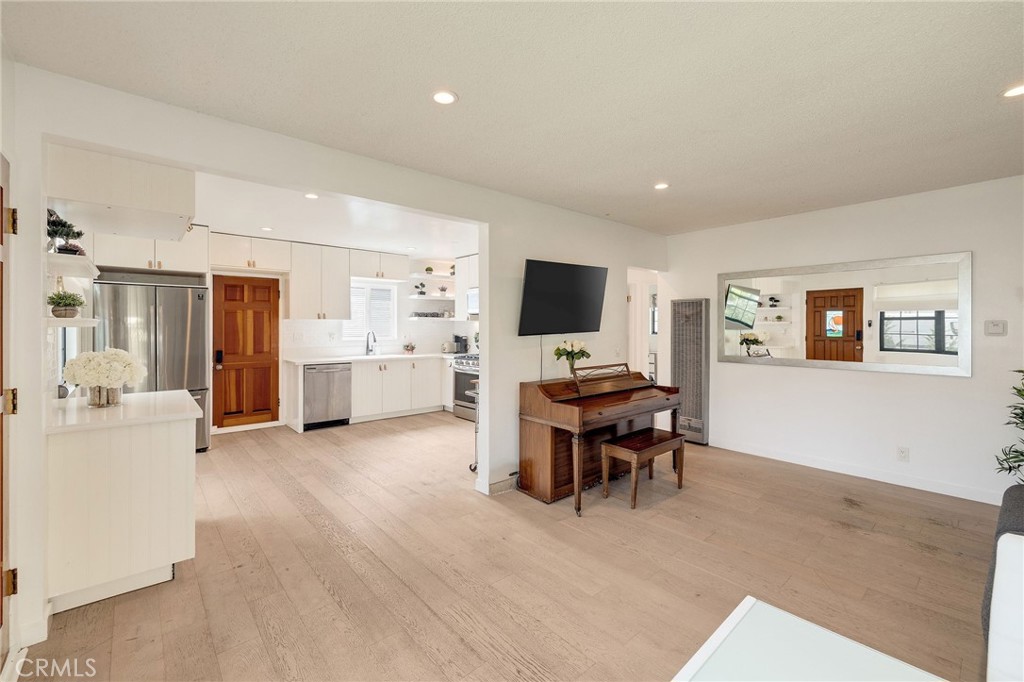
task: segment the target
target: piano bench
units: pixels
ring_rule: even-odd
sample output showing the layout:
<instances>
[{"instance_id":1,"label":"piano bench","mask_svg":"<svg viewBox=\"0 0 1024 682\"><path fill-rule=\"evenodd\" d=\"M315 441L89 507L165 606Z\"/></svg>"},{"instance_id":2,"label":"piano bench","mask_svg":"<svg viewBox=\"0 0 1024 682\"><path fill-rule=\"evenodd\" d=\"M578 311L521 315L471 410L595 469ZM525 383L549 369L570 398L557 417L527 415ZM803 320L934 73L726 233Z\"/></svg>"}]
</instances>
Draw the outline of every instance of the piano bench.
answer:
<instances>
[{"instance_id":1,"label":"piano bench","mask_svg":"<svg viewBox=\"0 0 1024 682\"><path fill-rule=\"evenodd\" d=\"M672 451L677 475L677 487L682 490L683 462L685 435L656 428L645 428L601 442L601 451L603 490L602 494L605 499L609 496L609 458L613 457L631 463L631 510L636 508L638 473L639 467L647 463L649 479L653 479L653 461L656 456Z\"/></svg>"}]
</instances>

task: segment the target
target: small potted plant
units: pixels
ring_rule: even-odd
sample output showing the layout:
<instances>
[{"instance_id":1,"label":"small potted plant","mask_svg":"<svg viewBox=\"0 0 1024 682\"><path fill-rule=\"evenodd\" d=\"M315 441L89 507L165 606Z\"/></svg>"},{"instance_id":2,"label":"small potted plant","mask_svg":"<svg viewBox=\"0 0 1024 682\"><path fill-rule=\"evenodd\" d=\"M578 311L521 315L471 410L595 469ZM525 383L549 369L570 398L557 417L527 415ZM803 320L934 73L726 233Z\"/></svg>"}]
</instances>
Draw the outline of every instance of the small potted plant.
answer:
<instances>
[{"instance_id":1,"label":"small potted plant","mask_svg":"<svg viewBox=\"0 0 1024 682\"><path fill-rule=\"evenodd\" d=\"M425 269L426 274L431 275L429 274L433 274L434 270L432 266L427 266Z\"/></svg>"},{"instance_id":2,"label":"small potted plant","mask_svg":"<svg viewBox=\"0 0 1024 682\"><path fill-rule=\"evenodd\" d=\"M775 321L778 322L782 322L784 319L782 315L780 314L779 314L775 316Z\"/></svg>"},{"instance_id":3,"label":"small potted plant","mask_svg":"<svg viewBox=\"0 0 1024 682\"><path fill-rule=\"evenodd\" d=\"M425 290L426 286L425 283L422 282L414 286L419 296L425 296L426 294Z\"/></svg>"},{"instance_id":4,"label":"small potted plant","mask_svg":"<svg viewBox=\"0 0 1024 682\"><path fill-rule=\"evenodd\" d=\"M83 253L83 248L71 242L84 236L84 232L77 229L75 225L62 218L52 209L48 209L47 236L51 241L52 249L59 253L72 254L77 255Z\"/></svg>"},{"instance_id":5,"label":"small potted plant","mask_svg":"<svg viewBox=\"0 0 1024 682\"><path fill-rule=\"evenodd\" d=\"M416 347L414 343L410 342L407 342L403 345L403 349L406 354L413 354Z\"/></svg>"},{"instance_id":6,"label":"small potted plant","mask_svg":"<svg viewBox=\"0 0 1024 682\"><path fill-rule=\"evenodd\" d=\"M442 285L439 287L439 291L441 296L445 296L447 291L448 291L448 287L446 285Z\"/></svg>"},{"instance_id":7,"label":"small potted plant","mask_svg":"<svg viewBox=\"0 0 1024 682\"><path fill-rule=\"evenodd\" d=\"M77 317L79 313L79 309L86 304L83 297L76 293L64 291L57 291L50 294L47 299L47 304L51 306L51 312L55 318L60 318L64 319Z\"/></svg>"},{"instance_id":8,"label":"small potted plant","mask_svg":"<svg viewBox=\"0 0 1024 682\"><path fill-rule=\"evenodd\" d=\"M450 268L450 276L454 276L455 274L455 264L452 264Z\"/></svg>"}]
</instances>

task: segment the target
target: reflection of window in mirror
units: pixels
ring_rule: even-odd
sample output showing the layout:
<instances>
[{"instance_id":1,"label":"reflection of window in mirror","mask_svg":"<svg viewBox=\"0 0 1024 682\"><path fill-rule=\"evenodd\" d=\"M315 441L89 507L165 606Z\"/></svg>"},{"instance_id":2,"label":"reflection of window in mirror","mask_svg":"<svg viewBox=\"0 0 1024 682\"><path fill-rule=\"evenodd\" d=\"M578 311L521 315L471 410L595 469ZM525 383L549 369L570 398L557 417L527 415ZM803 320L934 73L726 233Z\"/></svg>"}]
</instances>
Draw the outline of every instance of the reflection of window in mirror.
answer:
<instances>
[{"instance_id":1,"label":"reflection of window in mirror","mask_svg":"<svg viewBox=\"0 0 1024 682\"><path fill-rule=\"evenodd\" d=\"M898 310L894 311L880 311L880 351L943 354L956 355L958 351L959 329L958 310Z\"/></svg>"},{"instance_id":2,"label":"reflection of window in mirror","mask_svg":"<svg viewBox=\"0 0 1024 682\"><path fill-rule=\"evenodd\" d=\"M658 313L657 294L653 292L650 296L650 303L649 318L650 334L654 335L658 334Z\"/></svg>"}]
</instances>

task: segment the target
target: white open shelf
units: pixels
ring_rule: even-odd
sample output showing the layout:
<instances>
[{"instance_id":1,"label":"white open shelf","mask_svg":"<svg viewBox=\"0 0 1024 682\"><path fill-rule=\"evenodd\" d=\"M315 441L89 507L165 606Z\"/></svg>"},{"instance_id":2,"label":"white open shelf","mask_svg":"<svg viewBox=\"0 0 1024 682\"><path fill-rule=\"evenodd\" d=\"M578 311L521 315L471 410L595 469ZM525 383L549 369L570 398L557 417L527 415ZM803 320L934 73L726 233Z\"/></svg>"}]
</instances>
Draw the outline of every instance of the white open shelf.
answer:
<instances>
[{"instance_id":1,"label":"white open shelf","mask_svg":"<svg viewBox=\"0 0 1024 682\"><path fill-rule=\"evenodd\" d=\"M47 270L50 275L76 278L93 279L99 275L99 271L88 256L53 253L47 253Z\"/></svg>"},{"instance_id":2,"label":"white open shelf","mask_svg":"<svg viewBox=\"0 0 1024 682\"><path fill-rule=\"evenodd\" d=\"M413 294L408 297L413 300L430 300L435 301L454 300L454 294L429 294L423 295Z\"/></svg>"},{"instance_id":3,"label":"white open shelf","mask_svg":"<svg viewBox=\"0 0 1024 682\"><path fill-rule=\"evenodd\" d=\"M409 276L410 279L422 279L445 280L453 280L455 276L448 274L419 272L415 273L411 273Z\"/></svg>"},{"instance_id":4,"label":"white open shelf","mask_svg":"<svg viewBox=\"0 0 1024 682\"><path fill-rule=\"evenodd\" d=\"M449 321L453 322L457 319L453 317L435 317L415 316L411 316L407 319L414 320L441 321Z\"/></svg>"},{"instance_id":5,"label":"white open shelf","mask_svg":"<svg viewBox=\"0 0 1024 682\"><path fill-rule=\"evenodd\" d=\"M65 327L88 328L92 328L97 326L99 320L94 318L83 318L79 317L73 318L64 318L46 317L48 327Z\"/></svg>"}]
</instances>

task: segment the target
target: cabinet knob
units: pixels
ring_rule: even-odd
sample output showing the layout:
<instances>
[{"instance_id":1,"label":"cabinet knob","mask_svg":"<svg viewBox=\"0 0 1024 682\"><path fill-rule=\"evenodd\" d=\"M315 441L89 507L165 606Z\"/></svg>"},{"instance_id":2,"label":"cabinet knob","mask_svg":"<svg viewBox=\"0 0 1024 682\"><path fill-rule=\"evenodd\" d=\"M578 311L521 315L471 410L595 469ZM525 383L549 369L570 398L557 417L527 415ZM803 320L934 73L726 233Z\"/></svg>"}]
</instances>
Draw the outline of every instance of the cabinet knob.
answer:
<instances>
[{"instance_id":1,"label":"cabinet knob","mask_svg":"<svg viewBox=\"0 0 1024 682\"><path fill-rule=\"evenodd\" d=\"M415 369L416 367L415 362L413 362L412 365L412 369Z\"/></svg>"},{"instance_id":2,"label":"cabinet knob","mask_svg":"<svg viewBox=\"0 0 1024 682\"><path fill-rule=\"evenodd\" d=\"M157 263L157 269L162 269L162 261L158 260Z\"/></svg>"},{"instance_id":3,"label":"cabinet knob","mask_svg":"<svg viewBox=\"0 0 1024 682\"><path fill-rule=\"evenodd\" d=\"M148 260L147 263L147 268L152 269L153 267L153 262L152 260Z\"/></svg>"},{"instance_id":4,"label":"cabinet knob","mask_svg":"<svg viewBox=\"0 0 1024 682\"><path fill-rule=\"evenodd\" d=\"M252 267L255 268L256 268L256 262L254 259L252 262Z\"/></svg>"}]
</instances>

